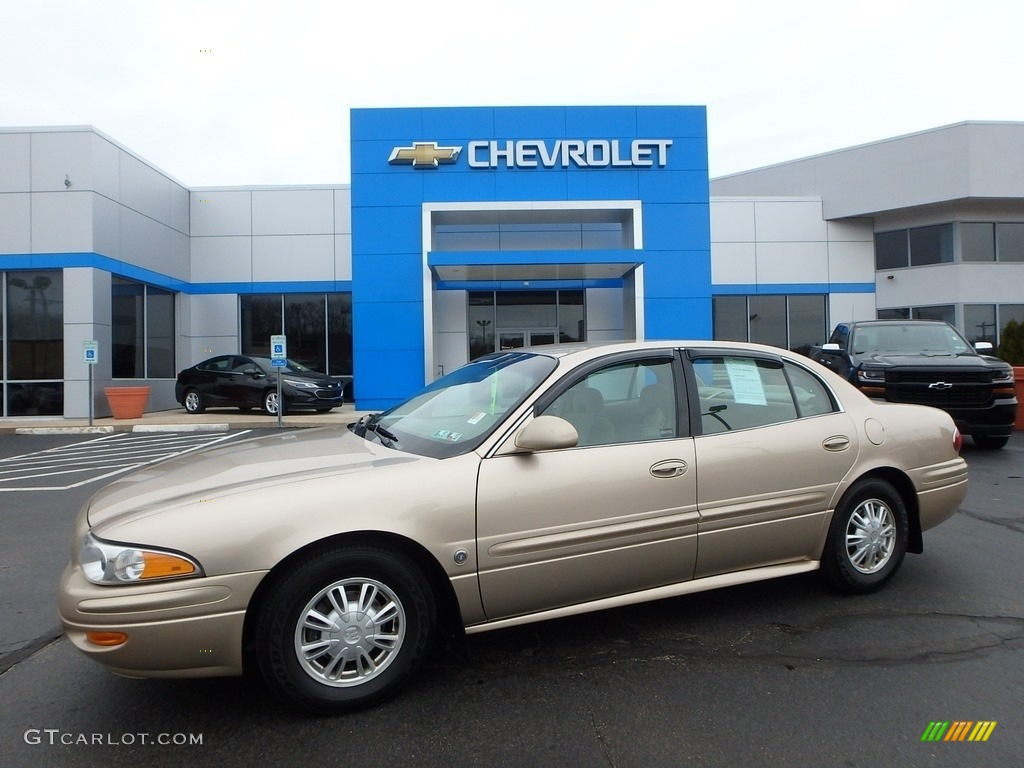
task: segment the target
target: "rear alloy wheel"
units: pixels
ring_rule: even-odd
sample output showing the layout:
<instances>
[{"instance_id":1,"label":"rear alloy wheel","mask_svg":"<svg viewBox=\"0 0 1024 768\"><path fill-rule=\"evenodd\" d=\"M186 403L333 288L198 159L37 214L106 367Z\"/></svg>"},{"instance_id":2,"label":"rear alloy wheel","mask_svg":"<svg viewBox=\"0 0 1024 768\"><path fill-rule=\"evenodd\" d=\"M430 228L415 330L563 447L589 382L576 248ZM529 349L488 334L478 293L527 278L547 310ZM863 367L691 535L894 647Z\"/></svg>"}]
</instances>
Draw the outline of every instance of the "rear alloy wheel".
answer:
<instances>
[{"instance_id":1,"label":"rear alloy wheel","mask_svg":"<svg viewBox=\"0 0 1024 768\"><path fill-rule=\"evenodd\" d=\"M382 547L350 546L317 553L291 567L269 592L261 609L256 628L257 651L261 672L274 693L287 702L311 712L326 714L342 712L374 704L397 692L419 667L433 640L435 623L434 599L420 570L401 553Z\"/></svg>"},{"instance_id":2,"label":"rear alloy wheel","mask_svg":"<svg viewBox=\"0 0 1024 768\"><path fill-rule=\"evenodd\" d=\"M199 391L195 389L188 389L184 396L184 407L187 412L191 414L200 414L204 412L205 408L205 403Z\"/></svg>"},{"instance_id":3,"label":"rear alloy wheel","mask_svg":"<svg viewBox=\"0 0 1024 768\"><path fill-rule=\"evenodd\" d=\"M276 416L278 413L279 400L276 390L272 390L265 393L263 397L263 408L268 414ZM282 415L287 411L286 404L282 403L281 413ZM281 401L285 400L282 396Z\"/></svg>"},{"instance_id":4,"label":"rear alloy wheel","mask_svg":"<svg viewBox=\"0 0 1024 768\"><path fill-rule=\"evenodd\" d=\"M1009 440L1009 436L972 435L973 441L978 448L989 450L993 450L1000 449L1006 446Z\"/></svg>"},{"instance_id":5,"label":"rear alloy wheel","mask_svg":"<svg viewBox=\"0 0 1024 768\"><path fill-rule=\"evenodd\" d=\"M822 570L827 580L837 589L851 593L864 593L878 589L891 579L899 567L906 551L908 535L908 518L903 500L892 486L883 480L873 479L856 483L841 499L834 514L822 558Z\"/></svg>"}]
</instances>

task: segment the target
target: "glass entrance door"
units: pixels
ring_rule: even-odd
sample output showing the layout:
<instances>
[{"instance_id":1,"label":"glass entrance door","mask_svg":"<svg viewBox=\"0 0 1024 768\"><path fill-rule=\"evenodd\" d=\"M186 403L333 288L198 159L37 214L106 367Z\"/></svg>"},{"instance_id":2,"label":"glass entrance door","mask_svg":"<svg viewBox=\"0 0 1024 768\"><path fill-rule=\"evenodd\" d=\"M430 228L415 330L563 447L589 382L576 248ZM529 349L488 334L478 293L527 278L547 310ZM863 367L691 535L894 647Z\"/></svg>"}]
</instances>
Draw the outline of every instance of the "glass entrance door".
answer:
<instances>
[{"instance_id":1,"label":"glass entrance door","mask_svg":"<svg viewBox=\"0 0 1024 768\"><path fill-rule=\"evenodd\" d=\"M518 349L527 346L533 346L554 344L558 338L557 329L507 329L499 330L497 336L498 350Z\"/></svg>"}]
</instances>

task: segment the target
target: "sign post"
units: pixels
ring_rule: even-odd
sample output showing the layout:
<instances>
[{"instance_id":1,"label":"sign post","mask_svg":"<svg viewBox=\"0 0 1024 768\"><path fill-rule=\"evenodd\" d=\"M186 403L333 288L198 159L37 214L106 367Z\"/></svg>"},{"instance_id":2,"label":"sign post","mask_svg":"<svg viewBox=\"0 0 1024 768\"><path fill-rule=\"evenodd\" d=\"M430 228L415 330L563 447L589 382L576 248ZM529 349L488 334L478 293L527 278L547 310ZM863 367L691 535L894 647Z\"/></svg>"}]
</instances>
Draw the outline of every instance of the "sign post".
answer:
<instances>
[{"instance_id":1,"label":"sign post","mask_svg":"<svg viewBox=\"0 0 1024 768\"><path fill-rule=\"evenodd\" d=\"M88 423L89 427L93 427L94 397L94 383L93 370L98 361L98 342L94 340L87 340L83 342L83 361L87 365L88 377Z\"/></svg>"},{"instance_id":2,"label":"sign post","mask_svg":"<svg viewBox=\"0 0 1024 768\"><path fill-rule=\"evenodd\" d=\"M285 335L271 335L271 358L272 366L277 369L277 416L278 428L282 428L282 415L284 402L282 393L281 370L286 364L287 358L287 343Z\"/></svg>"}]
</instances>

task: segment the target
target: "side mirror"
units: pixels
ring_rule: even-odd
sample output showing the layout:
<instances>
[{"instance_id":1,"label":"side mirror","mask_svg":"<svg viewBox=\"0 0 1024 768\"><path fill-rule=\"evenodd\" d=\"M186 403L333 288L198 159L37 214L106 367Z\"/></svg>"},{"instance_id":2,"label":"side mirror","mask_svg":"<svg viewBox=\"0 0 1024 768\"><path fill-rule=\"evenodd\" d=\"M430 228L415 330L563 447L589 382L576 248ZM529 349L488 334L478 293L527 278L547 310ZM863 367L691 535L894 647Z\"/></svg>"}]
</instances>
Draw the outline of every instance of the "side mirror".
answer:
<instances>
[{"instance_id":1,"label":"side mirror","mask_svg":"<svg viewBox=\"0 0 1024 768\"><path fill-rule=\"evenodd\" d=\"M517 449L532 452L570 448L578 445L579 437L576 428L569 422L559 417L548 415L543 415L534 419L516 434L514 442Z\"/></svg>"},{"instance_id":2,"label":"side mirror","mask_svg":"<svg viewBox=\"0 0 1024 768\"><path fill-rule=\"evenodd\" d=\"M985 341L979 341L974 343L974 349L978 352L992 352L993 346L991 342Z\"/></svg>"}]
</instances>

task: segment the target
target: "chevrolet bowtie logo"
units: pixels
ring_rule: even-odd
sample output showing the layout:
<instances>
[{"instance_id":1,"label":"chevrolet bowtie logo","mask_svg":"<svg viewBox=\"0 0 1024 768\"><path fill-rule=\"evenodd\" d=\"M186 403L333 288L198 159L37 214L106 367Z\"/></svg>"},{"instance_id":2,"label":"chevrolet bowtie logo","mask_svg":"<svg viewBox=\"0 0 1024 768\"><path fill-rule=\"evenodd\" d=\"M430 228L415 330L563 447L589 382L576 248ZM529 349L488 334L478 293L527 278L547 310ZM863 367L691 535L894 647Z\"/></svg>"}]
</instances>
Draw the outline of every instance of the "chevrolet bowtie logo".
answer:
<instances>
[{"instance_id":1,"label":"chevrolet bowtie logo","mask_svg":"<svg viewBox=\"0 0 1024 768\"><path fill-rule=\"evenodd\" d=\"M421 169L428 168L436 168L441 163L453 163L457 160L462 147L439 147L437 142L414 142L411 147L395 147L389 158L389 164L410 164L415 168Z\"/></svg>"}]
</instances>

